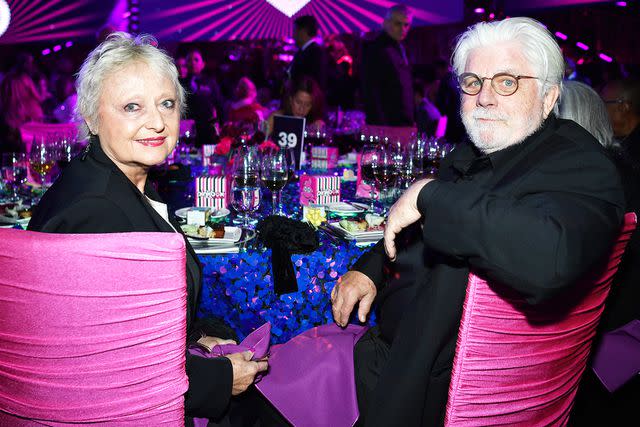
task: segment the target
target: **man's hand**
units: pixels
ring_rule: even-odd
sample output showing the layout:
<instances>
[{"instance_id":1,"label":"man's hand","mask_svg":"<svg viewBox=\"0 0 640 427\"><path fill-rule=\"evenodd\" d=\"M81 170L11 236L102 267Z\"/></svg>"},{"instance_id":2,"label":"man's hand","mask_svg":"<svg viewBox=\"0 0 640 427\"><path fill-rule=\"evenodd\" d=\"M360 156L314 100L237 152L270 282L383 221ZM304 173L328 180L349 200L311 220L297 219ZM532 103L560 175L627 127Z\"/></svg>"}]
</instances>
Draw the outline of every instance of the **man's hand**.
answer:
<instances>
[{"instance_id":1,"label":"man's hand","mask_svg":"<svg viewBox=\"0 0 640 427\"><path fill-rule=\"evenodd\" d=\"M332 291L331 296L333 317L336 323L342 327L346 326L355 304L359 302L358 317L360 321L364 323L377 293L377 290L373 282L369 277L362 273L357 271L347 271L338 281Z\"/></svg>"},{"instance_id":2,"label":"man's hand","mask_svg":"<svg viewBox=\"0 0 640 427\"><path fill-rule=\"evenodd\" d=\"M245 391L254 382L256 374L268 370L268 362L265 360L251 361L253 354L251 351L246 351L241 353L236 353L225 356L231 361L232 365L233 374L232 395L237 395Z\"/></svg>"},{"instance_id":3,"label":"man's hand","mask_svg":"<svg viewBox=\"0 0 640 427\"><path fill-rule=\"evenodd\" d=\"M411 187L409 187L390 209L387 219L384 234L384 243L385 251L390 260L395 261L396 253L395 239L401 230L412 224L420 219L421 215L417 208L417 199L420 192L424 186L434 179L423 179L414 183Z\"/></svg>"}]
</instances>

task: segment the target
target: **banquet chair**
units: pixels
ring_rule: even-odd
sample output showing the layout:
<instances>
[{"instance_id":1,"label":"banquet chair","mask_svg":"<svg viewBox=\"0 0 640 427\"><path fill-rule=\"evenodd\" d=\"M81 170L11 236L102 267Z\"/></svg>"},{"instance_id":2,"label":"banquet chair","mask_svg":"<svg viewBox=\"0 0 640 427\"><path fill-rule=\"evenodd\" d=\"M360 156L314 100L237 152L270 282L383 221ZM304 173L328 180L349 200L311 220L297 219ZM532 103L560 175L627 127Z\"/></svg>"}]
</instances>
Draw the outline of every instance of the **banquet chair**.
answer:
<instances>
[{"instance_id":1,"label":"banquet chair","mask_svg":"<svg viewBox=\"0 0 640 427\"><path fill-rule=\"evenodd\" d=\"M546 310L527 305L515 295L508 295L495 284L491 284L474 273L470 273L454 359L445 417L445 426L483 426L498 425L521 426L566 426L582 373L585 369L593 339L611 285L627 243L636 226L637 219L635 213L627 213L620 235L613 248L606 266L594 279L584 281L562 300L567 303L574 301L578 302L560 315L557 310Z\"/></svg>"},{"instance_id":2,"label":"banquet chair","mask_svg":"<svg viewBox=\"0 0 640 427\"><path fill-rule=\"evenodd\" d=\"M154 425L182 426L184 422L184 395L188 384L185 370L186 302L185 244L181 235L166 233L54 234L0 228L0 426L78 425L125 426Z\"/></svg>"},{"instance_id":3,"label":"banquet chair","mask_svg":"<svg viewBox=\"0 0 640 427\"><path fill-rule=\"evenodd\" d=\"M77 136L78 128L76 123L51 123L29 122L20 126L20 130L21 138L26 148L26 152L29 153L31 149L32 142L36 139L45 138L43 139L53 141L57 135L62 135L69 136L75 139Z\"/></svg>"}]
</instances>

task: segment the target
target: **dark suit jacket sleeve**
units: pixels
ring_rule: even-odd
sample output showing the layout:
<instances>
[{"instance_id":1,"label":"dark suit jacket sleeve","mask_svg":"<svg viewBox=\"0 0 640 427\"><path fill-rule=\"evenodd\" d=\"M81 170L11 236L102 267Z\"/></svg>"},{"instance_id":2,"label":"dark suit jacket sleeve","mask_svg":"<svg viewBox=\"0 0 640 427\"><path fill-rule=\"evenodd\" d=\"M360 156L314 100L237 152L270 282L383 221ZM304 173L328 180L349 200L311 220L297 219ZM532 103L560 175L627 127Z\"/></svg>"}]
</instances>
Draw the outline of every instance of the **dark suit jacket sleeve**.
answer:
<instances>
[{"instance_id":1,"label":"dark suit jacket sleeve","mask_svg":"<svg viewBox=\"0 0 640 427\"><path fill-rule=\"evenodd\" d=\"M490 192L481 192L468 181L451 182L433 181L425 186L418 197L418 208L424 216L424 239L426 245L450 256L468 259L471 268L483 274L490 279L519 291L532 304L546 300L572 284L601 260L617 236L624 211L620 190L619 177L613 165L601 153L576 151L546 159L519 184L518 197L507 197ZM567 166L567 155L572 156L571 167Z\"/></svg>"},{"instance_id":2,"label":"dark suit jacket sleeve","mask_svg":"<svg viewBox=\"0 0 640 427\"><path fill-rule=\"evenodd\" d=\"M384 287L385 283L384 276L384 267L386 256L383 244L383 240L381 240L370 249L363 253L353 265L351 269L362 273L369 277L374 283L377 289L379 290Z\"/></svg>"},{"instance_id":3,"label":"dark suit jacket sleeve","mask_svg":"<svg viewBox=\"0 0 640 427\"><path fill-rule=\"evenodd\" d=\"M231 361L227 357L205 358L191 355L187 352L186 369L189 381L189 388L185 396L185 413L189 416L216 419L223 415L230 401L232 388L233 376Z\"/></svg>"}]
</instances>

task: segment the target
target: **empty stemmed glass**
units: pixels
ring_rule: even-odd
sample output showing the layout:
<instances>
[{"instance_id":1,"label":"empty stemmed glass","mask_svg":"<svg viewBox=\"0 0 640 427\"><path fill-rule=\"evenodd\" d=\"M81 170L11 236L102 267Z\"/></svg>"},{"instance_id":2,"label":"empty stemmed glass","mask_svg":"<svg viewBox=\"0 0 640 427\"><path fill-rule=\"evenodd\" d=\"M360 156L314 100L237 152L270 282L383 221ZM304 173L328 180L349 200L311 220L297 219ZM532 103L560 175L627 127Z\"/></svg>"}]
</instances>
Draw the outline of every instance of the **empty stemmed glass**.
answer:
<instances>
[{"instance_id":1,"label":"empty stemmed glass","mask_svg":"<svg viewBox=\"0 0 640 427\"><path fill-rule=\"evenodd\" d=\"M260 174L262 185L271 191L272 195L272 215L276 215L282 213L281 198L281 192L288 180L288 176L289 172L286 151L277 149L267 151L262 155L261 164L261 170Z\"/></svg>"},{"instance_id":2,"label":"empty stemmed glass","mask_svg":"<svg viewBox=\"0 0 640 427\"><path fill-rule=\"evenodd\" d=\"M361 151L360 166L361 176L363 180L370 188L370 205L368 209L371 212L375 212L375 187L374 164L377 164L379 154L377 145L373 144L365 144Z\"/></svg>"},{"instance_id":3,"label":"empty stemmed glass","mask_svg":"<svg viewBox=\"0 0 640 427\"><path fill-rule=\"evenodd\" d=\"M399 172L399 176L401 181L400 186L401 190L407 189L423 172L423 148L419 142L420 141L415 141L406 146L403 161Z\"/></svg>"},{"instance_id":4,"label":"empty stemmed glass","mask_svg":"<svg viewBox=\"0 0 640 427\"><path fill-rule=\"evenodd\" d=\"M2 179L7 185L10 192L10 201L15 202L19 200L18 190L26 183L27 177L27 159L26 154L22 153L11 152L2 154L2 165L1 163Z\"/></svg>"},{"instance_id":5,"label":"empty stemmed glass","mask_svg":"<svg viewBox=\"0 0 640 427\"><path fill-rule=\"evenodd\" d=\"M33 171L39 175L42 189L46 189L46 177L56 164L56 158L55 147L49 144L47 140L43 137L38 138L34 138L30 152L30 166Z\"/></svg>"}]
</instances>

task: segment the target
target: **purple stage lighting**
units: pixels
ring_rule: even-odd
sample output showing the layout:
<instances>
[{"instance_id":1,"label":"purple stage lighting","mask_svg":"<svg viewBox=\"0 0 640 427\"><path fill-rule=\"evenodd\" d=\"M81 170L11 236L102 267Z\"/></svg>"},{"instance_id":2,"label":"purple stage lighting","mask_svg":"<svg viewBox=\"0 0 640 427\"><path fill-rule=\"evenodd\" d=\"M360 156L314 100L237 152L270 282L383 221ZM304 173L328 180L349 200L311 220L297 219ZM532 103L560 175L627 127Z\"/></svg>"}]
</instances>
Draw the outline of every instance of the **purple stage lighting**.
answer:
<instances>
[{"instance_id":1,"label":"purple stage lighting","mask_svg":"<svg viewBox=\"0 0 640 427\"><path fill-rule=\"evenodd\" d=\"M47 55L51 53L51 49L47 48L45 49L43 49L41 53L43 54L41 55Z\"/></svg>"},{"instance_id":2,"label":"purple stage lighting","mask_svg":"<svg viewBox=\"0 0 640 427\"><path fill-rule=\"evenodd\" d=\"M481 14L485 12L485 9L480 7L474 9L474 13L479 14Z\"/></svg>"},{"instance_id":3,"label":"purple stage lighting","mask_svg":"<svg viewBox=\"0 0 640 427\"><path fill-rule=\"evenodd\" d=\"M585 51L589 50L589 46L581 42L577 42L576 45L579 48Z\"/></svg>"},{"instance_id":4,"label":"purple stage lighting","mask_svg":"<svg viewBox=\"0 0 640 427\"><path fill-rule=\"evenodd\" d=\"M568 38L568 36L561 32L557 31L556 33L555 31L555 36L561 39L566 41Z\"/></svg>"},{"instance_id":5,"label":"purple stage lighting","mask_svg":"<svg viewBox=\"0 0 640 427\"><path fill-rule=\"evenodd\" d=\"M603 60L607 62L612 62L613 60L613 58L603 53L600 53L598 56Z\"/></svg>"},{"instance_id":6,"label":"purple stage lighting","mask_svg":"<svg viewBox=\"0 0 640 427\"><path fill-rule=\"evenodd\" d=\"M616 1L616 6L625 7L627 6L627 2L623 1L618 1L617 3Z\"/></svg>"}]
</instances>

